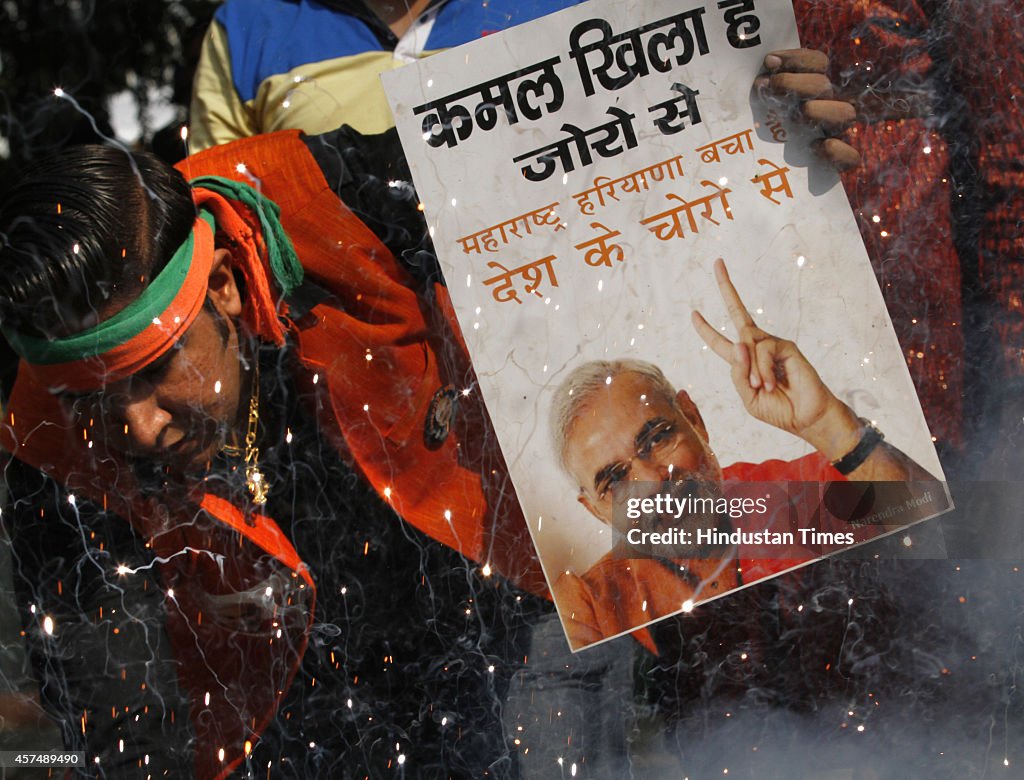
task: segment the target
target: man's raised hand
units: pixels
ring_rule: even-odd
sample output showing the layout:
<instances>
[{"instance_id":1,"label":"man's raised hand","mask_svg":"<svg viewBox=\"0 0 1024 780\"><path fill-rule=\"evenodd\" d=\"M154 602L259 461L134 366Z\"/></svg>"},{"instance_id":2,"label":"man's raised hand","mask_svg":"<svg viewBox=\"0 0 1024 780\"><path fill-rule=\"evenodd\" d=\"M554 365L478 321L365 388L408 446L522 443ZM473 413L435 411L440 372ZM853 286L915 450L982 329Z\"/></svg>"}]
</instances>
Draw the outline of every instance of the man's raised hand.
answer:
<instances>
[{"instance_id":1,"label":"man's raised hand","mask_svg":"<svg viewBox=\"0 0 1024 780\"><path fill-rule=\"evenodd\" d=\"M828 459L835 462L852 452L864 434L863 425L851 409L834 395L793 342L778 338L757 327L730 280L724 261L719 258L714 263L715 278L737 334L736 341L731 340L713 328L698 311L692 313L693 325L707 346L730 365L732 380L748 412L755 418L800 437ZM903 453L882 441L848 475L850 479L883 481L934 480L933 476Z\"/></svg>"},{"instance_id":2,"label":"man's raised hand","mask_svg":"<svg viewBox=\"0 0 1024 780\"><path fill-rule=\"evenodd\" d=\"M714 271L719 290L737 334L734 342L711 326L699 311L692 312L692 322L697 332L710 349L730 365L733 383L747 411L755 418L805 439L837 404L841 404L793 342L777 338L758 327L743 303L731 281L725 263L720 258L715 261Z\"/></svg>"}]
</instances>

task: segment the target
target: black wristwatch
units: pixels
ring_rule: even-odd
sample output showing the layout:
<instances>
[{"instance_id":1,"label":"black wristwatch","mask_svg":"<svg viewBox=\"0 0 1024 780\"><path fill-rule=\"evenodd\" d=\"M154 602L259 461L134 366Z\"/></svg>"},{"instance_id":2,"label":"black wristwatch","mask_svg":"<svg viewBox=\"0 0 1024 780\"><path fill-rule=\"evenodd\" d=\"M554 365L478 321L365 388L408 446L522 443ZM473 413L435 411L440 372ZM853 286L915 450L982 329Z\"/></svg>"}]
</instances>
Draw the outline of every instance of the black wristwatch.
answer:
<instances>
[{"instance_id":1,"label":"black wristwatch","mask_svg":"<svg viewBox=\"0 0 1024 780\"><path fill-rule=\"evenodd\" d=\"M857 445L848 453L842 457L831 462L832 466L843 475L847 475L859 468L884 438L884 434L870 421L864 418L858 418L859 422L864 426L861 438Z\"/></svg>"}]
</instances>

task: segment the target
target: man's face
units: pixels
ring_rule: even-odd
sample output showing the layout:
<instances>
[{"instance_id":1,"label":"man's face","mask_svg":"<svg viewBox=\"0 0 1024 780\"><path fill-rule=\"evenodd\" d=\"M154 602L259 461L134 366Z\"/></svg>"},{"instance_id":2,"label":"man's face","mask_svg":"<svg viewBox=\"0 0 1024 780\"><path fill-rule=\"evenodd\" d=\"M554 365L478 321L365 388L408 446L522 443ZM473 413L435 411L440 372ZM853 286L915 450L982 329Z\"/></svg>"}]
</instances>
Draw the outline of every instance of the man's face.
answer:
<instances>
[{"instance_id":1,"label":"man's face","mask_svg":"<svg viewBox=\"0 0 1024 780\"><path fill-rule=\"evenodd\" d=\"M630 526L620 527L613 520L613 491L620 483L632 481L658 482L696 480L717 485L722 480L720 467L707 442L706 432L695 407L684 394L682 404L666 397L641 374L626 372L613 378L611 384L595 392L581 407L569 432L566 449L566 458L569 469L580 486L580 501L599 519L625 533Z\"/></svg>"},{"instance_id":2,"label":"man's face","mask_svg":"<svg viewBox=\"0 0 1024 780\"><path fill-rule=\"evenodd\" d=\"M224 444L229 433L240 430L243 385L248 392L248 379L240 358L239 335L235 320L242 308L229 270L223 267L211 273L207 302L187 331L168 352L148 367L132 376L107 385L100 391L68 400L79 423L87 427L90 436L108 452L167 466L176 474L185 474L202 469Z\"/></svg>"}]
</instances>

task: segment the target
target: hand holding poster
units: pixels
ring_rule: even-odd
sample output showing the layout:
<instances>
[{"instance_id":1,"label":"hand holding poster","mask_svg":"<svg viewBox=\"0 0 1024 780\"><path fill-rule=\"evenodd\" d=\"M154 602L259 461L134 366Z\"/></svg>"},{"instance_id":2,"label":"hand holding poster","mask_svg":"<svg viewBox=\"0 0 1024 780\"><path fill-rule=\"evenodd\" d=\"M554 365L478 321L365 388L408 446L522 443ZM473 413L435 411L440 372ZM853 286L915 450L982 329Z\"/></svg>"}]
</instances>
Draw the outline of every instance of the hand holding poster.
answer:
<instances>
[{"instance_id":1,"label":"hand holding poster","mask_svg":"<svg viewBox=\"0 0 1024 780\"><path fill-rule=\"evenodd\" d=\"M784 106L763 101L751 87L767 52L798 47L791 7L780 0L726 0L680 4L666 0L620 3L593 1L424 61L385 80L436 247L496 431L572 646L583 647L944 511L949 506L938 461L885 307L836 174L809 151L813 133L791 122ZM852 492L846 478L870 485Z\"/></svg>"}]
</instances>

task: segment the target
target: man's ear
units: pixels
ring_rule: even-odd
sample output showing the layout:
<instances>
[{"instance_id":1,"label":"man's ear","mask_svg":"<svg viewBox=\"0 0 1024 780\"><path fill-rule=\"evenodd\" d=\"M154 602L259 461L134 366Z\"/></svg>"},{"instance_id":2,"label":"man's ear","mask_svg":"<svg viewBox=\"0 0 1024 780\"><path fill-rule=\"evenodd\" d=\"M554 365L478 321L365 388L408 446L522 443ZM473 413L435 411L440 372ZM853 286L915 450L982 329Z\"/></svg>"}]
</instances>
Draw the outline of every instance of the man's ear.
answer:
<instances>
[{"instance_id":1,"label":"man's ear","mask_svg":"<svg viewBox=\"0 0 1024 780\"><path fill-rule=\"evenodd\" d=\"M706 442L709 440L708 433L701 415L696 405L685 390L678 390L675 401L683 415Z\"/></svg>"},{"instance_id":2,"label":"man's ear","mask_svg":"<svg viewBox=\"0 0 1024 780\"><path fill-rule=\"evenodd\" d=\"M608 522L596 510L596 509L590 501L583 490L581 489L578 494L577 499L591 514L603 523Z\"/></svg>"},{"instance_id":3,"label":"man's ear","mask_svg":"<svg viewBox=\"0 0 1024 780\"><path fill-rule=\"evenodd\" d=\"M237 317L241 315L242 307L241 295L232 270L230 250L223 248L214 250L213 262L209 276L207 296L222 315L229 317Z\"/></svg>"}]
</instances>

